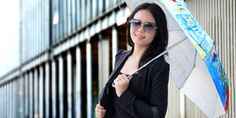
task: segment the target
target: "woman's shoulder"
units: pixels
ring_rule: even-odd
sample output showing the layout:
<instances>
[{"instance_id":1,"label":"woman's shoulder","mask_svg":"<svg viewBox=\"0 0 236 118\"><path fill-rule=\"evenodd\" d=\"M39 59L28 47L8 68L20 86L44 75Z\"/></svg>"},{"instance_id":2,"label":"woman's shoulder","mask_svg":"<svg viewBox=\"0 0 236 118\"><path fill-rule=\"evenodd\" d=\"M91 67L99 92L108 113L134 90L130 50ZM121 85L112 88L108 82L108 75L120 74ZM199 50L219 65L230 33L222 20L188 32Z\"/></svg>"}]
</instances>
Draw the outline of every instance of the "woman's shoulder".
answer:
<instances>
[{"instance_id":1,"label":"woman's shoulder","mask_svg":"<svg viewBox=\"0 0 236 118\"><path fill-rule=\"evenodd\" d=\"M125 55L129 54L131 52L128 50L120 49L116 55L116 58L118 58Z\"/></svg>"},{"instance_id":2,"label":"woman's shoulder","mask_svg":"<svg viewBox=\"0 0 236 118\"><path fill-rule=\"evenodd\" d=\"M125 54L129 52L128 50L121 49L117 51L119 52L115 55L120 55Z\"/></svg>"}]
</instances>

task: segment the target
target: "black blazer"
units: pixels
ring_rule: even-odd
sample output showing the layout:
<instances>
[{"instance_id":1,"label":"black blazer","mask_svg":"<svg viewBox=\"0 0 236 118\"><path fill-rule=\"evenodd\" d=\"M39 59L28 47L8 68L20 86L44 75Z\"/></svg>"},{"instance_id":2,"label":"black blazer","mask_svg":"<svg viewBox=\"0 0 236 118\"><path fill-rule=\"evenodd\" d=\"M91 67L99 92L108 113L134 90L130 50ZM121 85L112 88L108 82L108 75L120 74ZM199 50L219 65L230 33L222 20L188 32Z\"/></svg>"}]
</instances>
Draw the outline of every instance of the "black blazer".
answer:
<instances>
[{"instance_id":1,"label":"black blazer","mask_svg":"<svg viewBox=\"0 0 236 118\"><path fill-rule=\"evenodd\" d=\"M100 95L100 103L107 111L105 115L106 118L110 118L115 116L122 118L132 118L130 117L139 118L164 118L166 113L168 96L168 92L169 70L169 64L165 60L163 56L157 59L151 63L132 77L128 90L123 93L119 98L116 97L115 90L111 85L114 80L117 76L131 52L129 51L119 51L116 56L115 67L110 75L109 79ZM143 62L139 64L139 68L141 66L156 56L151 54L149 58L145 58Z\"/></svg>"}]
</instances>

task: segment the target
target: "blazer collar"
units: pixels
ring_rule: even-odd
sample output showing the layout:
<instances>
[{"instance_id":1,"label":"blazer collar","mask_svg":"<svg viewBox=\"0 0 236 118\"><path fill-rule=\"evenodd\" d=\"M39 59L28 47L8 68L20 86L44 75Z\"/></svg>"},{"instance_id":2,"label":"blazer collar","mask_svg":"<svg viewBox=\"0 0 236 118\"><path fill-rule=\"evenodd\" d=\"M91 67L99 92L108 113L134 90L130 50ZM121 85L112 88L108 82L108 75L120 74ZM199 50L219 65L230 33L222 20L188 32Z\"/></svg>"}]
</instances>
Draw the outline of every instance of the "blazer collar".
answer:
<instances>
[{"instance_id":1,"label":"blazer collar","mask_svg":"<svg viewBox=\"0 0 236 118\"><path fill-rule=\"evenodd\" d=\"M120 71L121 67L121 65L122 67L125 61L131 53L131 51L125 51L124 53L119 56L121 56L118 61L112 72L109 77L110 78L109 83L112 83L114 79L114 77L116 74L117 73Z\"/></svg>"}]
</instances>

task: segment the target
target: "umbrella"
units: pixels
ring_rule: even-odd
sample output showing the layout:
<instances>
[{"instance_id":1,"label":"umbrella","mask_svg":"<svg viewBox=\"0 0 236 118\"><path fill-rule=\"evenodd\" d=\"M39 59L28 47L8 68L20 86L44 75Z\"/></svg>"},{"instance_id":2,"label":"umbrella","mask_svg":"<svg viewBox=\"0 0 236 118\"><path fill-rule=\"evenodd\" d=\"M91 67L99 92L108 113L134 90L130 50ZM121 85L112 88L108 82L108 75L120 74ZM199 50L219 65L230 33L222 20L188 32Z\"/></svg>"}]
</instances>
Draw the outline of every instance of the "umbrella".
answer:
<instances>
[{"instance_id":1,"label":"umbrella","mask_svg":"<svg viewBox=\"0 0 236 118\"><path fill-rule=\"evenodd\" d=\"M226 113L228 107L229 91L227 78L217 54L215 46L213 41L207 33L203 29L192 15L183 0L125 0L126 3L131 11L136 7L141 4L145 2L154 3L158 4L163 10L166 16L168 24L169 38L168 47L166 51L159 55L155 58L153 60L168 52L168 56L166 56L166 60L170 63L170 79L172 79L177 87L182 92L194 103L199 107L201 111L205 113L209 117L216 117ZM144 67L148 65L150 62L146 64L145 63ZM143 68L143 67L137 70L137 71Z\"/></svg>"}]
</instances>

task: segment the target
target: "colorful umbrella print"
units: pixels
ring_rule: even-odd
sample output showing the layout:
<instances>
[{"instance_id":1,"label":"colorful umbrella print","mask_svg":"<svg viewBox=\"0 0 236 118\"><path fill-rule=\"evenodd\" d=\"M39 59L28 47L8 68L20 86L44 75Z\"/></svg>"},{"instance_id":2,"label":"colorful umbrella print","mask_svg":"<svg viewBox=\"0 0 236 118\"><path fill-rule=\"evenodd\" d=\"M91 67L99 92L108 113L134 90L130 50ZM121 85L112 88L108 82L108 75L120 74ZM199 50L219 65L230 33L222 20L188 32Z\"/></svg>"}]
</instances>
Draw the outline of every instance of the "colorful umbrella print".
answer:
<instances>
[{"instance_id":1,"label":"colorful umbrella print","mask_svg":"<svg viewBox=\"0 0 236 118\"><path fill-rule=\"evenodd\" d=\"M227 111L228 107L229 93L228 82L227 77L223 69L220 61L213 41L210 37L204 30L193 16L187 7L183 0L126 0L126 2L131 11L140 4L145 3L143 2L156 3L162 8L166 15L168 23L169 37L169 42L167 51L169 55L165 58L170 64L170 79L172 79L177 87L205 113L209 117L215 117L219 116L223 114Z\"/></svg>"}]
</instances>

